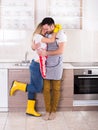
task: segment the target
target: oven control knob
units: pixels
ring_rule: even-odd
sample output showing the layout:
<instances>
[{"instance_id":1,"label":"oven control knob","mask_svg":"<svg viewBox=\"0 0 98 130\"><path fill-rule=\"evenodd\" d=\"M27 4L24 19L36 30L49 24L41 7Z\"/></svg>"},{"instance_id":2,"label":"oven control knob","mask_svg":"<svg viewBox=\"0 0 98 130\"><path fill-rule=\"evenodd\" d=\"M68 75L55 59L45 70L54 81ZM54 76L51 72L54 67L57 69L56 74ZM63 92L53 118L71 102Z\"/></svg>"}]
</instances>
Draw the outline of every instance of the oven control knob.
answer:
<instances>
[{"instance_id":1,"label":"oven control knob","mask_svg":"<svg viewBox=\"0 0 98 130\"><path fill-rule=\"evenodd\" d=\"M92 70L88 70L88 74L92 74Z\"/></svg>"}]
</instances>

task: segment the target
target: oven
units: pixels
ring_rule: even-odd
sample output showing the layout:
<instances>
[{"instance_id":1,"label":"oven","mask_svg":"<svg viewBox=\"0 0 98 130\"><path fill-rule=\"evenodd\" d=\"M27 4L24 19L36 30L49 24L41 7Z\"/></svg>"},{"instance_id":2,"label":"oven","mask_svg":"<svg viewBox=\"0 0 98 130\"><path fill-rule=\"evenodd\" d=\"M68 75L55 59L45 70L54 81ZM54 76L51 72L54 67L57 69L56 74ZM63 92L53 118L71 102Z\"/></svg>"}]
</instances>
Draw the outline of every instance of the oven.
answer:
<instances>
[{"instance_id":1,"label":"oven","mask_svg":"<svg viewBox=\"0 0 98 130\"><path fill-rule=\"evenodd\" d=\"M98 100L98 69L75 69L74 72L74 99L77 100Z\"/></svg>"}]
</instances>

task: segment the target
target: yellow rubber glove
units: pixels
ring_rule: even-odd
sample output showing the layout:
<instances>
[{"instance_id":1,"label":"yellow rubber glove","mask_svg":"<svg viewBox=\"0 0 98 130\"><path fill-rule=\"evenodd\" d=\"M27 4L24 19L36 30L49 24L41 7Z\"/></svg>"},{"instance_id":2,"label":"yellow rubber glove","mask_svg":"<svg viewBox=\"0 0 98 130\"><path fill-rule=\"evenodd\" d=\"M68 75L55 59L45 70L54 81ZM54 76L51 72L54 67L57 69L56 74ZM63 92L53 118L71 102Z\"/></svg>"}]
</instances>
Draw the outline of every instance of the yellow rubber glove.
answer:
<instances>
[{"instance_id":1,"label":"yellow rubber glove","mask_svg":"<svg viewBox=\"0 0 98 130\"><path fill-rule=\"evenodd\" d=\"M57 33L58 31L62 29L62 26L59 24L55 24L55 27L53 32Z\"/></svg>"}]
</instances>

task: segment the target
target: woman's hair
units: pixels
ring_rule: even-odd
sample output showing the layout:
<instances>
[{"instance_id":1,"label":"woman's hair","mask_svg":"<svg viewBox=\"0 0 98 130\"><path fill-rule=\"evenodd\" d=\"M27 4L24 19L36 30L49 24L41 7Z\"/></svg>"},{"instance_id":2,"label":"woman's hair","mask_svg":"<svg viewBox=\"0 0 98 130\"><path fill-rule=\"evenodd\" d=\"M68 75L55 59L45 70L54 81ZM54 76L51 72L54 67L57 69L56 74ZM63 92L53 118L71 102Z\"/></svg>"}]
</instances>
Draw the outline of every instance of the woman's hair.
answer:
<instances>
[{"instance_id":1,"label":"woman's hair","mask_svg":"<svg viewBox=\"0 0 98 130\"><path fill-rule=\"evenodd\" d=\"M40 22L33 33L33 35L36 34L41 34L42 30L42 24Z\"/></svg>"}]
</instances>

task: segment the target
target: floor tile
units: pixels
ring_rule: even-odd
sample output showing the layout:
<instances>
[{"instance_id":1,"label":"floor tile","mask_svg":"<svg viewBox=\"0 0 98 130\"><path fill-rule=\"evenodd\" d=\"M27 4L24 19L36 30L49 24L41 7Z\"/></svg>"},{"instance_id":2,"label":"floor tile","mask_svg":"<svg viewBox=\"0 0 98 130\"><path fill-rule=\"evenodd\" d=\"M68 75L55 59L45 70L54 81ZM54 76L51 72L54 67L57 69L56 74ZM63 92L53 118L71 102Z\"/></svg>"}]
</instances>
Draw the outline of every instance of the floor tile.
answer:
<instances>
[{"instance_id":1,"label":"floor tile","mask_svg":"<svg viewBox=\"0 0 98 130\"><path fill-rule=\"evenodd\" d=\"M80 113L82 112L76 111L73 112L73 111L69 112L64 112L64 115L65 121L67 125L70 130L89 130L89 127L83 118L82 114Z\"/></svg>"},{"instance_id":2,"label":"floor tile","mask_svg":"<svg viewBox=\"0 0 98 130\"><path fill-rule=\"evenodd\" d=\"M21 112L17 113L11 112L13 113L9 113L7 118L6 125L4 130L13 130L11 129L18 130L25 130L26 120L26 115L25 117L24 113L19 113Z\"/></svg>"},{"instance_id":3,"label":"floor tile","mask_svg":"<svg viewBox=\"0 0 98 130\"><path fill-rule=\"evenodd\" d=\"M48 130L47 126L46 121L43 120L42 117L39 117L27 116L26 121L26 130Z\"/></svg>"},{"instance_id":4,"label":"floor tile","mask_svg":"<svg viewBox=\"0 0 98 130\"><path fill-rule=\"evenodd\" d=\"M62 112L58 112L55 119L53 120L49 120L47 121L48 129L49 130L68 130L68 128L64 119L64 116Z\"/></svg>"},{"instance_id":5,"label":"floor tile","mask_svg":"<svg viewBox=\"0 0 98 130\"><path fill-rule=\"evenodd\" d=\"M8 114L9 113L0 113L0 130L4 130L4 126L5 127Z\"/></svg>"},{"instance_id":6,"label":"floor tile","mask_svg":"<svg viewBox=\"0 0 98 130\"><path fill-rule=\"evenodd\" d=\"M39 117L29 116L27 115L23 112L14 112L4 113L0 113L0 130L98 130L98 111L64 111L62 112L57 112L57 115L55 119L54 120L50 120L46 121L41 118L43 117Z\"/></svg>"}]
</instances>

